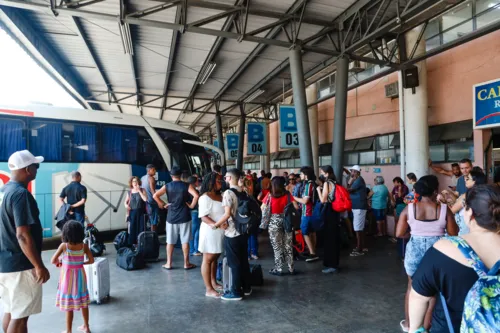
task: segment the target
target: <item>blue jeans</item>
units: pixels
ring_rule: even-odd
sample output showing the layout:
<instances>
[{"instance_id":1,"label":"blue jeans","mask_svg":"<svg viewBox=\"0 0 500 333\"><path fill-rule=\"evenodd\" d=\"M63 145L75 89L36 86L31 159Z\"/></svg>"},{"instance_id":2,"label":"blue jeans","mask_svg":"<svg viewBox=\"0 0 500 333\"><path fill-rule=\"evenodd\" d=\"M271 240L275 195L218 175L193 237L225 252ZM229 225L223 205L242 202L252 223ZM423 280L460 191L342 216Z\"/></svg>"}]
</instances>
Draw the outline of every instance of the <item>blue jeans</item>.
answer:
<instances>
[{"instance_id":1,"label":"blue jeans","mask_svg":"<svg viewBox=\"0 0 500 333\"><path fill-rule=\"evenodd\" d=\"M249 257L252 255L258 256L258 231L253 234L250 234L248 237L248 244L247 248L248 256Z\"/></svg>"},{"instance_id":2,"label":"blue jeans","mask_svg":"<svg viewBox=\"0 0 500 333\"><path fill-rule=\"evenodd\" d=\"M191 233L192 231L192 236L189 243L190 249L190 254L194 254L194 253L198 252L199 236L199 232L201 224L201 220L198 216L198 212L197 210L193 210L192 212L191 210L192 224L192 228Z\"/></svg>"},{"instance_id":3,"label":"blue jeans","mask_svg":"<svg viewBox=\"0 0 500 333\"><path fill-rule=\"evenodd\" d=\"M149 216L149 221L152 226L156 226L158 223L159 208L157 204L155 204L147 203L147 212Z\"/></svg>"},{"instance_id":4,"label":"blue jeans","mask_svg":"<svg viewBox=\"0 0 500 333\"><path fill-rule=\"evenodd\" d=\"M73 220L80 222L83 226L84 225L85 219L85 213L83 212L74 212L73 216Z\"/></svg>"}]
</instances>

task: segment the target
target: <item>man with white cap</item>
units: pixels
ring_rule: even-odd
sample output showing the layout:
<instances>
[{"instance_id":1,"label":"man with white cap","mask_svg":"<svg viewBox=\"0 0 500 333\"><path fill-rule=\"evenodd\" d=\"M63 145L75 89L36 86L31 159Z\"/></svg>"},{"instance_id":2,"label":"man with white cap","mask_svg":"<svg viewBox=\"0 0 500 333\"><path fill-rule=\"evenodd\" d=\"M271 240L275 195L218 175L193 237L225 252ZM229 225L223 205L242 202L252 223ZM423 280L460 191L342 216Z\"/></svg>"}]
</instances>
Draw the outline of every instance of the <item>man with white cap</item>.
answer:
<instances>
[{"instance_id":1,"label":"man with white cap","mask_svg":"<svg viewBox=\"0 0 500 333\"><path fill-rule=\"evenodd\" d=\"M352 203L353 225L357 240L357 246L350 255L352 256L361 256L368 250L364 248L364 231L367 211L368 209L367 190L365 181L361 175L361 169L359 165L356 165L351 168L350 167L351 177L348 183L348 191L349 191Z\"/></svg>"},{"instance_id":2,"label":"man with white cap","mask_svg":"<svg viewBox=\"0 0 500 333\"><path fill-rule=\"evenodd\" d=\"M5 313L3 320L3 331L11 333L21 333L28 332L27 323L30 315L40 313L42 308L42 284L49 280L50 275L41 258L43 230L39 217L39 211L36 201L27 188L29 183L35 179L39 165L45 159L41 157L36 157L26 150L13 153L8 160L8 166L11 171L11 180L0 189L0 297Z\"/></svg>"}]
</instances>

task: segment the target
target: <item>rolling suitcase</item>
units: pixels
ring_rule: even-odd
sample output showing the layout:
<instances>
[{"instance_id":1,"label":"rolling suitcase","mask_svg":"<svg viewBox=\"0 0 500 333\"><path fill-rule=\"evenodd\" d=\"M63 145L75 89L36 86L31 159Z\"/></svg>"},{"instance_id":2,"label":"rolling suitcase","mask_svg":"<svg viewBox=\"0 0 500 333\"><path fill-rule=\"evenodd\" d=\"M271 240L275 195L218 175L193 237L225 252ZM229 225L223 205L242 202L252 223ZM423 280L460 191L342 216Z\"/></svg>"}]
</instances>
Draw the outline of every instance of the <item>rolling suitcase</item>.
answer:
<instances>
[{"instance_id":1,"label":"rolling suitcase","mask_svg":"<svg viewBox=\"0 0 500 333\"><path fill-rule=\"evenodd\" d=\"M229 292L230 292L232 285L232 276L230 268L228 264L226 256L223 260L222 267L222 275L223 289L224 293Z\"/></svg>"},{"instance_id":2,"label":"rolling suitcase","mask_svg":"<svg viewBox=\"0 0 500 333\"><path fill-rule=\"evenodd\" d=\"M98 257L100 258L95 258L95 262L90 265L84 265L84 267L87 279L87 284L90 300L91 302L95 302L100 305L104 300L108 300L110 296L110 272L108 259L103 257Z\"/></svg>"},{"instance_id":3,"label":"rolling suitcase","mask_svg":"<svg viewBox=\"0 0 500 333\"><path fill-rule=\"evenodd\" d=\"M138 236L137 247L137 252L141 254L146 262L154 262L159 260L160 245L158 235L156 232L150 231L146 231L146 216L145 214L144 219L144 229L145 231L141 232Z\"/></svg>"}]
</instances>

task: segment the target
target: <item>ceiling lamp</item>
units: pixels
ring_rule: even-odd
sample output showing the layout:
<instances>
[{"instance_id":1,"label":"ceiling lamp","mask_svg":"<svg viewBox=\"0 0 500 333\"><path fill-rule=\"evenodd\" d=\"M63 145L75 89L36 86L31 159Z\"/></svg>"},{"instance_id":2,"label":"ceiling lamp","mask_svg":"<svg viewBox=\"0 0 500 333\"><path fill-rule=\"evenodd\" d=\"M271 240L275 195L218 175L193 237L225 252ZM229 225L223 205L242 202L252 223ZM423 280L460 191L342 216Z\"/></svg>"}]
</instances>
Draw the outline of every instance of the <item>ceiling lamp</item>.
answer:
<instances>
[{"instance_id":1,"label":"ceiling lamp","mask_svg":"<svg viewBox=\"0 0 500 333\"><path fill-rule=\"evenodd\" d=\"M250 95L245 99L244 98L244 103L249 103L259 96L262 95L265 91L266 90L258 89Z\"/></svg>"},{"instance_id":2,"label":"ceiling lamp","mask_svg":"<svg viewBox=\"0 0 500 333\"><path fill-rule=\"evenodd\" d=\"M210 62L205 68L202 72L200 81L199 82L200 85L202 85L206 83L216 66L216 63L214 62Z\"/></svg>"},{"instance_id":3,"label":"ceiling lamp","mask_svg":"<svg viewBox=\"0 0 500 333\"><path fill-rule=\"evenodd\" d=\"M120 33L121 38L124 51L125 54L134 55L134 53L132 41L129 24L127 23L119 23L119 27Z\"/></svg>"}]
</instances>

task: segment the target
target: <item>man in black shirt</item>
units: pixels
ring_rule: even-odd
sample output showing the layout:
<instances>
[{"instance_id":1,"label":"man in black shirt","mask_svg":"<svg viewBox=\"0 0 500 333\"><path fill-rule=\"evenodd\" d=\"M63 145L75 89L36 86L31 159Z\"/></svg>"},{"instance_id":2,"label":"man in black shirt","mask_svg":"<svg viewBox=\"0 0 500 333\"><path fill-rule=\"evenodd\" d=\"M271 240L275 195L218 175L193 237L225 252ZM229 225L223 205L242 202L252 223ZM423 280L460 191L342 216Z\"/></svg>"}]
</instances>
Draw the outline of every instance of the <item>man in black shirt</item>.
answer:
<instances>
[{"instance_id":1,"label":"man in black shirt","mask_svg":"<svg viewBox=\"0 0 500 333\"><path fill-rule=\"evenodd\" d=\"M84 226L85 216L85 205L87 197L87 188L81 184L81 174L77 171L73 171L71 174L72 178L72 182L65 187L63 189L60 195L60 199L63 204L65 199L67 199L67 203L71 206L71 210L73 214L73 219L83 224Z\"/></svg>"},{"instance_id":2,"label":"man in black shirt","mask_svg":"<svg viewBox=\"0 0 500 333\"><path fill-rule=\"evenodd\" d=\"M27 323L30 315L40 313L42 308L42 284L49 279L50 275L41 258L43 231L39 216L38 206L32 194L27 190L28 184L36 178L39 163L43 162L43 157L35 157L28 150L15 152L8 160L8 166L11 171L11 179L0 191L0 301L5 312L3 320L3 332L15 333L28 332Z\"/></svg>"}]
</instances>

